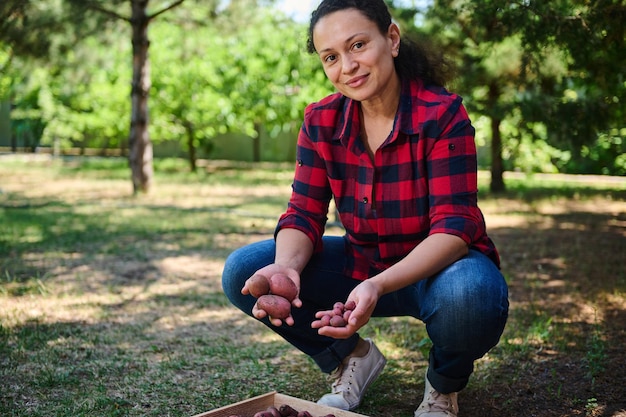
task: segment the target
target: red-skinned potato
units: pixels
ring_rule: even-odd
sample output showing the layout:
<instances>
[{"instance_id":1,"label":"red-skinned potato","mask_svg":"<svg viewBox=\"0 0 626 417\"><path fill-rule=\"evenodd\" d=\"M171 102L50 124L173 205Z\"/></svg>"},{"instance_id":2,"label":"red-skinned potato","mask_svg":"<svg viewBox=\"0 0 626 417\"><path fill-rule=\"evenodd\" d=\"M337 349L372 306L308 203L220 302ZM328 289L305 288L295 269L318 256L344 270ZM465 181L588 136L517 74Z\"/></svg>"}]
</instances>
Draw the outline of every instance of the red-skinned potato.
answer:
<instances>
[{"instance_id":1,"label":"red-skinned potato","mask_svg":"<svg viewBox=\"0 0 626 417\"><path fill-rule=\"evenodd\" d=\"M290 302L296 298L298 291L296 286L292 279L286 275L281 273L277 273L272 276L269 281L270 293L276 295L282 296Z\"/></svg>"},{"instance_id":2,"label":"red-skinned potato","mask_svg":"<svg viewBox=\"0 0 626 417\"><path fill-rule=\"evenodd\" d=\"M296 417L298 413L297 411L290 406L286 404L284 404L279 407L279 411L282 417Z\"/></svg>"},{"instance_id":3,"label":"red-skinned potato","mask_svg":"<svg viewBox=\"0 0 626 417\"><path fill-rule=\"evenodd\" d=\"M291 304L288 300L283 297L276 295L263 295L257 299L257 307L267 312L270 317L280 319L282 320L290 316L291 312Z\"/></svg>"},{"instance_id":4,"label":"red-skinned potato","mask_svg":"<svg viewBox=\"0 0 626 417\"><path fill-rule=\"evenodd\" d=\"M335 327L344 327L346 326L346 322L343 317L342 315L336 315L331 317L329 322L330 326Z\"/></svg>"},{"instance_id":5,"label":"red-skinned potato","mask_svg":"<svg viewBox=\"0 0 626 417\"><path fill-rule=\"evenodd\" d=\"M356 303L353 301L349 301L346 303L338 302L334 303L332 309L326 314L320 318L320 322L321 326L343 327L347 326L348 323L353 310L356 308Z\"/></svg>"},{"instance_id":6,"label":"red-skinned potato","mask_svg":"<svg viewBox=\"0 0 626 417\"><path fill-rule=\"evenodd\" d=\"M270 284L268 279L264 275L254 274L248 281L248 289L251 295L257 298L263 295L269 294L270 290Z\"/></svg>"}]
</instances>

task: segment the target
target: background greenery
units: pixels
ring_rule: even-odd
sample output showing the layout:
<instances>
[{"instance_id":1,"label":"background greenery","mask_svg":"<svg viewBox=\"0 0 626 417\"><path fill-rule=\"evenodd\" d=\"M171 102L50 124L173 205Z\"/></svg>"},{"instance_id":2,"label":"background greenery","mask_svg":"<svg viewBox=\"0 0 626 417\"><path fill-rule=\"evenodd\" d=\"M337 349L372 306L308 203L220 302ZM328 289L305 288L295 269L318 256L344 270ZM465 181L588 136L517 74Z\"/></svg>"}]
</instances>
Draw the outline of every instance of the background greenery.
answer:
<instances>
[{"instance_id":1,"label":"background greenery","mask_svg":"<svg viewBox=\"0 0 626 417\"><path fill-rule=\"evenodd\" d=\"M515 2L500 0L460 1L439 0L428 2L388 1L404 32L448 57L457 76L449 87L463 95L478 130L481 166L499 178L503 171L588 173L626 175L625 137L626 64L624 50L626 7L622 0L584 0ZM161 153L186 153L192 170L198 158L266 160L292 160L292 146L304 106L332 92L315 57L304 54L306 24L289 19L269 1L233 0L226 2L185 0L169 2L178 6L155 18L149 27L152 86L150 90L150 138L155 144L170 143ZM45 2L6 0L0 7L0 100L11 105L12 143L5 136L5 146L72 148L127 151L130 114L131 43L129 23L116 18L127 13L136 0L88 1L60 0ZM166 7L168 2L152 1L147 11Z\"/></svg>"}]
</instances>

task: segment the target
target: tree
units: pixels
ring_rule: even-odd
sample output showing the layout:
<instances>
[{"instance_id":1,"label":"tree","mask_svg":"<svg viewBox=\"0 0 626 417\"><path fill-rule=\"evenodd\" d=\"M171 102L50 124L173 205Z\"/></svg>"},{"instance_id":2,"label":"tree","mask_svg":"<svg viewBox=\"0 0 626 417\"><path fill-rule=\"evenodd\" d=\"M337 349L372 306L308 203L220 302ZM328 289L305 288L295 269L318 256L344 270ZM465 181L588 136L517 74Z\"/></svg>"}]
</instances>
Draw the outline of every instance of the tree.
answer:
<instances>
[{"instance_id":1,"label":"tree","mask_svg":"<svg viewBox=\"0 0 626 417\"><path fill-rule=\"evenodd\" d=\"M152 148L148 128L149 117L148 110L148 100L151 82L148 54L149 47L148 30L149 24L160 15L181 5L186 0L174 0L154 11L148 11L149 0L69 0L54 2L42 13L38 11L38 4L30 0L5 0L0 9L0 16L3 22L0 26L0 38L12 43L15 53L47 59L54 37L49 35L66 32L78 34L88 31L95 31L104 17L111 18L129 23L132 30L132 55L131 109L129 142L130 153L129 158L134 193L147 192L150 188L153 174L152 161ZM74 42L63 41L63 45L69 50L82 36L69 36ZM118 10L125 4L130 6L130 11L125 15ZM96 12L100 16L95 18L90 12ZM47 13L52 10L56 13Z\"/></svg>"},{"instance_id":2,"label":"tree","mask_svg":"<svg viewBox=\"0 0 626 417\"><path fill-rule=\"evenodd\" d=\"M448 57L456 61L456 65L461 68L458 89L464 96L468 97L467 106L469 110L488 116L491 121L491 190L498 193L506 188L503 179L504 166L502 155L503 145L501 130L502 121L513 111L516 92L520 87L522 55L519 38L509 31L500 17L501 10L498 1L472 1L438 0L428 14L428 32L434 35L443 47Z\"/></svg>"},{"instance_id":3,"label":"tree","mask_svg":"<svg viewBox=\"0 0 626 417\"><path fill-rule=\"evenodd\" d=\"M195 169L196 148L211 149L216 135L228 132L242 133L249 137L254 161L260 161L263 157L260 141L260 136L275 138L280 132L293 131L299 126L305 105L331 92L333 88L326 79L316 57L307 55L303 38L307 28L273 10L256 6L252 1L244 0L230 3L212 22L211 26L194 24L198 19L202 20L202 8L187 7L169 16L153 28L160 46L153 56L156 68L154 73L158 118L154 124L156 136L173 141L183 138L183 148L187 150L190 168ZM176 62L176 66L166 64Z\"/></svg>"},{"instance_id":4,"label":"tree","mask_svg":"<svg viewBox=\"0 0 626 417\"><path fill-rule=\"evenodd\" d=\"M187 8L154 25L154 37L160 46L154 50L153 59L155 70L153 75L155 91L154 120L152 124L155 140L167 140L181 143L181 147L187 151L190 170L195 172L198 150L202 148L209 150L212 146L211 139L220 133L226 133L226 115L231 111L229 102L221 92L222 81L217 75L216 66L229 52L219 46L221 35L212 25L198 25L198 21L203 20L201 8Z\"/></svg>"},{"instance_id":5,"label":"tree","mask_svg":"<svg viewBox=\"0 0 626 417\"><path fill-rule=\"evenodd\" d=\"M626 3L622 0L601 0L595 1L572 0L564 2L528 2L512 12L511 19L519 25L519 29L523 34L524 49L535 50L556 46L566 53L567 73L559 82L542 83L521 103L527 117L539 120L548 126L550 143L571 149L572 157L569 163L574 165L575 172L626 174L626 164L623 155L626 151L624 127L626 118L626 55L623 51L626 43ZM554 98L550 106L543 105L542 95Z\"/></svg>"},{"instance_id":6,"label":"tree","mask_svg":"<svg viewBox=\"0 0 626 417\"><path fill-rule=\"evenodd\" d=\"M240 12L240 16L246 16L248 23L230 37L223 37L222 47L226 52L219 61L218 73L222 81L222 91L228 98L233 115L227 118L229 130L241 130L252 138L253 148L253 157L256 162L261 159L260 138L263 129L274 137L279 131L292 130L299 125L304 108L309 102L319 99L332 91L332 87L325 77L317 58L306 54L304 36L306 32L304 27L272 10L263 9L252 12Z\"/></svg>"},{"instance_id":7,"label":"tree","mask_svg":"<svg viewBox=\"0 0 626 417\"><path fill-rule=\"evenodd\" d=\"M148 29L151 22L164 13L181 5L186 0L175 0L153 12L148 12L149 0L130 0L130 15L124 15L111 8L111 0L68 0L74 7L89 10L93 10L129 23L132 30L132 56L131 111L129 141L129 161L134 193L148 192L151 186L153 174L153 152L148 127L149 120L148 101L151 86L150 67L148 54L150 44L148 36ZM113 5L119 5L122 0L116 0Z\"/></svg>"},{"instance_id":8,"label":"tree","mask_svg":"<svg viewBox=\"0 0 626 417\"><path fill-rule=\"evenodd\" d=\"M110 26L104 21L83 16L79 19L74 15L75 11L66 4L59 1L41 4L22 0L8 0L0 5L0 42L10 58L4 74L8 74L10 90L2 95L11 101L13 133L12 137L14 150L17 138L34 150L40 143L40 139L45 143L48 136L71 141L78 141L86 135L80 128L89 116L88 106L96 101L81 98L96 71L90 71L82 64L98 59L92 45L107 45L110 41ZM108 69L108 60L95 61L93 66L101 70ZM78 46L94 40L93 33L99 33L99 41L88 45L89 49ZM68 80L76 84L72 89Z\"/></svg>"},{"instance_id":9,"label":"tree","mask_svg":"<svg viewBox=\"0 0 626 417\"><path fill-rule=\"evenodd\" d=\"M521 112L522 122L519 130L532 134L538 123L547 126L546 140L557 146L587 146L597 140L602 130L624 126L624 56L623 52L624 32L623 20L625 15L623 1L607 0L592 2L577 0L555 2L535 1L513 2L502 0L436 0L428 15L428 32L442 44L449 55L454 56L461 69L460 87L470 99L469 107L490 117L492 130L492 191L504 191L502 149L509 139L501 137L501 122ZM561 59L555 66L554 56Z\"/></svg>"}]
</instances>

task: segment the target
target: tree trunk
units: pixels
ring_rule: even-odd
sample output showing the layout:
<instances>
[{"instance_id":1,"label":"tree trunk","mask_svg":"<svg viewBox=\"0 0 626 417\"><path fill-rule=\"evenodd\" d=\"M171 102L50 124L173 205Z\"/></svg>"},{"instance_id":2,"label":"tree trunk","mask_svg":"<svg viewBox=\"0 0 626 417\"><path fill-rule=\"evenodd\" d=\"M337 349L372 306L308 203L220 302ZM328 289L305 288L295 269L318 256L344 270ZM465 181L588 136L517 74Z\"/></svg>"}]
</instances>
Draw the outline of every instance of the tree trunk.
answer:
<instances>
[{"instance_id":1,"label":"tree trunk","mask_svg":"<svg viewBox=\"0 0 626 417\"><path fill-rule=\"evenodd\" d=\"M505 190L505 185L503 177L504 168L502 154L502 139L500 129L502 119L498 111L498 102L500 98L500 90L496 82L493 82L489 88L489 106L492 112L491 117L491 131L492 135L491 152L491 176L490 191L495 193L504 192Z\"/></svg>"},{"instance_id":2,"label":"tree trunk","mask_svg":"<svg viewBox=\"0 0 626 417\"><path fill-rule=\"evenodd\" d=\"M256 132L256 137L253 138L253 162L260 162L261 160L261 138L262 124L257 122L255 123L254 124L254 128Z\"/></svg>"},{"instance_id":3,"label":"tree trunk","mask_svg":"<svg viewBox=\"0 0 626 417\"><path fill-rule=\"evenodd\" d=\"M492 161L491 170L491 179L490 188L491 192L497 193L505 191L505 184L503 178L503 171L504 173L502 154L502 140L500 130L501 119L492 116L491 123L492 136L491 157Z\"/></svg>"},{"instance_id":4,"label":"tree trunk","mask_svg":"<svg viewBox=\"0 0 626 417\"><path fill-rule=\"evenodd\" d=\"M188 160L190 167L191 172L197 172L197 152L196 147L194 143L194 139L195 131L193 125L190 123L184 123L187 135L188 155Z\"/></svg>"},{"instance_id":5,"label":"tree trunk","mask_svg":"<svg viewBox=\"0 0 626 417\"><path fill-rule=\"evenodd\" d=\"M133 70L131 93L131 115L129 141L129 162L132 174L133 190L135 194L150 191L153 175L153 152L148 130L149 115L148 110L148 96L151 85L148 55L149 45L148 32L149 18L146 12L149 0L131 0L132 14L130 21L132 26Z\"/></svg>"}]
</instances>

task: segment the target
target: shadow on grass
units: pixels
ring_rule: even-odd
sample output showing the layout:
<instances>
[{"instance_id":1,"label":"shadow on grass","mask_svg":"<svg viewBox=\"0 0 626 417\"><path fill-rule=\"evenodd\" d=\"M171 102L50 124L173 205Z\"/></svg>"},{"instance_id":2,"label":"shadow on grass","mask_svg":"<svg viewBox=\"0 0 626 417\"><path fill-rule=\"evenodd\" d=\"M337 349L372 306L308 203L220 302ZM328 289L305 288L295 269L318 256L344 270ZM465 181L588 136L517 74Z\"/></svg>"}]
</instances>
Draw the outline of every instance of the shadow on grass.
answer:
<instances>
[{"instance_id":1,"label":"shadow on grass","mask_svg":"<svg viewBox=\"0 0 626 417\"><path fill-rule=\"evenodd\" d=\"M626 251L626 213L610 214L580 211L543 216L523 227L493 229L490 233L500 248L504 272L510 282L511 316L500 345L491 352L487 362L480 364L476 384L470 386L461 401L469 415L544 416L619 416L626 415L626 361L621 348L626 345L626 305L623 298L626 293L626 270L623 263L623 255ZM482 365L486 372L479 372Z\"/></svg>"},{"instance_id":2,"label":"shadow on grass","mask_svg":"<svg viewBox=\"0 0 626 417\"><path fill-rule=\"evenodd\" d=\"M102 256L113 256L120 260L145 261L184 253L195 252L223 258L235 247L223 247L221 253L215 241L217 236L241 234L242 219L247 220L245 235L267 235L272 233L277 216L267 216L250 209L240 209L240 207L253 207L260 199L252 196L242 199L234 206L215 208L182 208L177 206L121 203L115 206L101 205L96 201L82 201L73 205L57 199L35 200L16 195L1 206L3 221L0 227L0 282L21 282L46 275L46 266L65 261L88 263ZM264 198L266 205L275 205L277 197Z\"/></svg>"}]
</instances>

